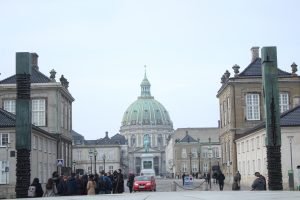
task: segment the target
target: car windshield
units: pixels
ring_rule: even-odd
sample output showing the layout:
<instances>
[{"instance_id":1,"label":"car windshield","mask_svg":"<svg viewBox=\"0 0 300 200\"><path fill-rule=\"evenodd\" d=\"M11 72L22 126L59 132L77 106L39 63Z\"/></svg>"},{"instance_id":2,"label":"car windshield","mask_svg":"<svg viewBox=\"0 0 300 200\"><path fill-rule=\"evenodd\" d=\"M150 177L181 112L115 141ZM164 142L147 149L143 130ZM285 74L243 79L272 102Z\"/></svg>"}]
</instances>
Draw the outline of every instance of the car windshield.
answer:
<instances>
[{"instance_id":1,"label":"car windshield","mask_svg":"<svg viewBox=\"0 0 300 200\"><path fill-rule=\"evenodd\" d=\"M150 181L151 179L151 177L149 176L138 176L138 178L137 176L135 180L140 181Z\"/></svg>"}]
</instances>

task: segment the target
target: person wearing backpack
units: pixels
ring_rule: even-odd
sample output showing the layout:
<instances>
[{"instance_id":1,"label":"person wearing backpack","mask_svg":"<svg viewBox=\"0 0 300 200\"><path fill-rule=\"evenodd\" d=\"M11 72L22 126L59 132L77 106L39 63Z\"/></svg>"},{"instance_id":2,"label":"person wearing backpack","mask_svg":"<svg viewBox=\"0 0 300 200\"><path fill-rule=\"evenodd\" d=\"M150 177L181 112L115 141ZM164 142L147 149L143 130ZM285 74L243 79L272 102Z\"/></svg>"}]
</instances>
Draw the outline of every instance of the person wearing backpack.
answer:
<instances>
[{"instance_id":1,"label":"person wearing backpack","mask_svg":"<svg viewBox=\"0 0 300 200\"><path fill-rule=\"evenodd\" d=\"M28 197L42 197L44 192L43 191L41 184L40 185L39 180L38 178L34 178L33 181L28 190Z\"/></svg>"}]
</instances>

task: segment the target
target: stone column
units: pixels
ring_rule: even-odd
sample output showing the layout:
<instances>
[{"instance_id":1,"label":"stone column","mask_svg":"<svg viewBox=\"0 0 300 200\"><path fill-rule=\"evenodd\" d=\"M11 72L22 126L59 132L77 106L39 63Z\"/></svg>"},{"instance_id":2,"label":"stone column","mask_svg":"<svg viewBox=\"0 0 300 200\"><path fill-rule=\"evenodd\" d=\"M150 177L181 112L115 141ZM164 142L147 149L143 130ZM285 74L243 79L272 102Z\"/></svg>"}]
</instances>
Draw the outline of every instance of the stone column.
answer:
<instances>
[{"instance_id":1,"label":"stone column","mask_svg":"<svg viewBox=\"0 0 300 200\"><path fill-rule=\"evenodd\" d=\"M30 161L31 143L32 121L31 114L32 116L31 99L30 95L31 87L31 79L32 61L31 54L27 52L25 53L16 53L16 75L17 89L16 112L16 148L17 152L16 173L16 187L15 189L17 198L26 198L29 185L31 181L31 177L30 169L31 171Z\"/></svg>"},{"instance_id":2,"label":"stone column","mask_svg":"<svg viewBox=\"0 0 300 200\"><path fill-rule=\"evenodd\" d=\"M265 118L266 125L267 145L266 144L267 152L267 167L268 171L269 183L268 181L269 190L283 190L282 180L281 149L281 138L280 121L279 100L278 87L278 83L277 54L276 47L263 47L261 53L262 51L262 68L264 99L264 104L266 117Z\"/></svg>"}]
</instances>

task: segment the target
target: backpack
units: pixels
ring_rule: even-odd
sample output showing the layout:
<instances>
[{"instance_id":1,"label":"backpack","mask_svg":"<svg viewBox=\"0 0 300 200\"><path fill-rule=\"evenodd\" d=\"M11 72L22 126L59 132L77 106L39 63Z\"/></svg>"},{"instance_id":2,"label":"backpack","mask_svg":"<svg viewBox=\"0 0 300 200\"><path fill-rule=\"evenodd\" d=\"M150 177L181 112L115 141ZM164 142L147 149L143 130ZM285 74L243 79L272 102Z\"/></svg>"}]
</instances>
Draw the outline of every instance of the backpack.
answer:
<instances>
[{"instance_id":1,"label":"backpack","mask_svg":"<svg viewBox=\"0 0 300 200\"><path fill-rule=\"evenodd\" d=\"M28 197L35 197L36 195L36 187L34 186L29 186L28 193Z\"/></svg>"}]
</instances>

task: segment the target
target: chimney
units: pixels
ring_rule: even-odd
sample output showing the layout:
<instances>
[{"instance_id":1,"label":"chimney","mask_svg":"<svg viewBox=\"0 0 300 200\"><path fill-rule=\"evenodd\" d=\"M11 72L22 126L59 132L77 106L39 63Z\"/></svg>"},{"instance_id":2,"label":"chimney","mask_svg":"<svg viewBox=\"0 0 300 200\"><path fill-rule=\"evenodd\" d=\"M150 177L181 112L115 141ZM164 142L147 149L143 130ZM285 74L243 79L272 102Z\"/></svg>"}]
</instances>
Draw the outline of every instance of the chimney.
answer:
<instances>
[{"instance_id":1,"label":"chimney","mask_svg":"<svg viewBox=\"0 0 300 200\"><path fill-rule=\"evenodd\" d=\"M259 47L252 47L251 50L252 55L252 59L251 62L255 61L258 57L259 59Z\"/></svg>"},{"instance_id":2,"label":"chimney","mask_svg":"<svg viewBox=\"0 0 300 200\"><path fill-rule=\"evenodd\" d=\"M37 70L39 70L38 63L38 57L39 57L37 53L31 53L32 61L32 66Z\"/></svg>"},{"instance_id":3,"label":"chimney","mask_svg":"<svg viewBox=\"0 0 300 200\"><path fill-rule=\"evenodd\" d=\"M105 134L106 136L104 137L108 138L108 132L106 130Z\"/></svg>"}]
</instances>

